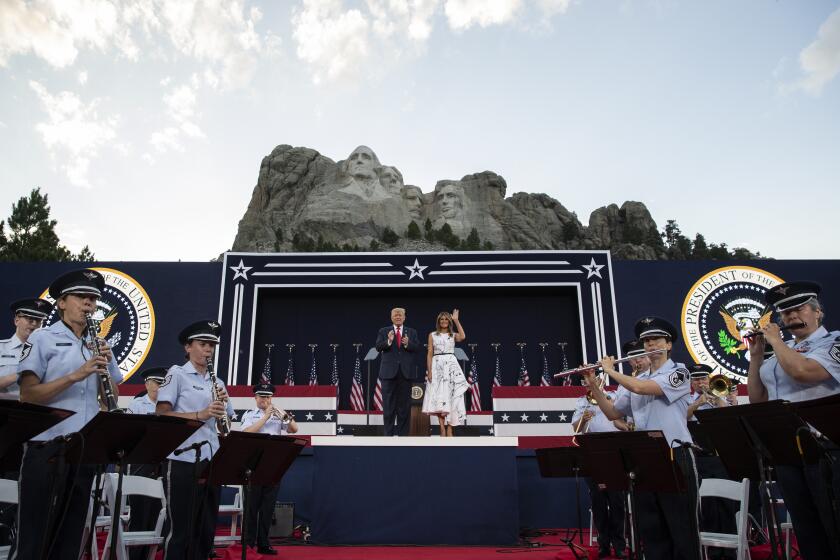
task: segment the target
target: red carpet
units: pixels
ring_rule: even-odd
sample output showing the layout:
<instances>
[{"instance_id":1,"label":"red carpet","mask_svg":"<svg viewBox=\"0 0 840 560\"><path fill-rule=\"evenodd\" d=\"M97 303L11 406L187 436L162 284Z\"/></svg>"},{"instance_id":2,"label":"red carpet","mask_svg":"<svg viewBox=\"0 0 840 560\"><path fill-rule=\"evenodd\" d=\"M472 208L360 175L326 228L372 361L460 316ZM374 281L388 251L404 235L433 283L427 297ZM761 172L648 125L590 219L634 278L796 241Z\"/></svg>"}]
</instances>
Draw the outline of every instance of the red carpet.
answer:
<instances>
[{"instance_id":1,"label":"red carpet","mask_svg":"<svg viewBox=\"0 0 840 560\"><path fill-rule=\"evenodd\" d=\"M248 550L246 558L250 560L369 560L426 560L430 558L446 560L466 560L505 559L509 554L526 555L517 557L529 560L574 560L574 556L560 540L567 535L564 530L557 530L554 534L546 534L528 539L533 546L524 545L516 547L463 547L451 546L429 547L387 546L323 546L299 544L287 544L294 541L278 542L275 546L278 552L277 556L261 555L252 550ZM217 554L224 560L239 560L241 556L241 549L238 544L216 549ZM770 558L769 545L751 548L751 559L756 560L764 560ZM597 546L590 548L586 545L588 538L586 534L582 540L591 560L597 559ZM100 534L100 553L104 545L104 535ZM162 560L162 553L158 552L156 560ZM229 529L219 534L229 534ZM547 533L556 531L547 529Z\"/></svg>"}]
</instances>

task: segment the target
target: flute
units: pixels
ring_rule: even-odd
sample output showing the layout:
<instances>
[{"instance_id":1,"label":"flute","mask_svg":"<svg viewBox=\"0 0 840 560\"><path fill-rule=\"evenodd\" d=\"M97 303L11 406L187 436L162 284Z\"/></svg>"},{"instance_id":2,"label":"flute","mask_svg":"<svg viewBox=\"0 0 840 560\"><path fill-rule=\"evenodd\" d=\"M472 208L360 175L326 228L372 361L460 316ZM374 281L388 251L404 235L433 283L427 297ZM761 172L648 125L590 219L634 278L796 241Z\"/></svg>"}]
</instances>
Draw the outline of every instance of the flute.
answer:
<instances>
[{"instance_id":1,"label":"flute","mask_svg":"<svg viewBox=\"0 0 840 560\"><path fill-rule=\"evenodd\" d=\"M790 330L795 329L803 328L807 326L807 323L802 322L798 323L794 323L789 325L785 325L780 327L780 331L782 332ZM744 335L744 339L752 339L752 338L764 334L760 331L753 331Z\"/></svg>"},{"instance_id":2,"label":"flute","mask_svg":"<svg viewBox=\"0 0 840 560\"><path fill-rule=\"evenodd\" d=\"M580 374L587 371L596 370L603 368L600 364L589 364L557 373L553 376L554 378L563 377L576 374ZM660 353L667 351L664 349L659 349L619 359L614 361L615 364L626 362L633 359Z\"/></svg>"}]
</instances>

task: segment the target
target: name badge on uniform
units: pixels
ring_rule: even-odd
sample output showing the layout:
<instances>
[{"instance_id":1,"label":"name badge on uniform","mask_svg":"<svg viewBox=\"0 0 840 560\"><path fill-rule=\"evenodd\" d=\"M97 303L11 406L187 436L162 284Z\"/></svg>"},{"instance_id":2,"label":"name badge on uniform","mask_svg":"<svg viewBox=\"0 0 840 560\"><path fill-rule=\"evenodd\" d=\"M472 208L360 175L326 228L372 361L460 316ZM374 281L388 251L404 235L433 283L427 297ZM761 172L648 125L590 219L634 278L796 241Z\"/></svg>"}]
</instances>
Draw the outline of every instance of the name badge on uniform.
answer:
<instances>
[{"instance_id":1,"label":"name badge on uniform","mask_svg":"<svg viewBox=\"0 0 840 560\"><path fill-rule=\"evenodd\" d=\"M193 385L193 387L194 389L203 391L205 388L206 387Z\"/></svg>"},{"instance_id":2,"label":"name badge on uniform","mask_svg":"<svg viewBox=\"0 0 840 560\"><path fill-rule=\"evenodd\" d=\"M64 343L56 343L55 346L60 347L68 347L73 345L72 343L66 342Z\"/></svg>"},{"instance_id":3,"label":"name badge on uniform","mask_svg":"<svg viewBox=\"0 0 840 560\"><path fill-rule=\"evenodd\" d=\"M2 354L4 355L0 355L0 357L5 358L17 358L17 356L12 354Z\"/></svg>"}]
</instances>

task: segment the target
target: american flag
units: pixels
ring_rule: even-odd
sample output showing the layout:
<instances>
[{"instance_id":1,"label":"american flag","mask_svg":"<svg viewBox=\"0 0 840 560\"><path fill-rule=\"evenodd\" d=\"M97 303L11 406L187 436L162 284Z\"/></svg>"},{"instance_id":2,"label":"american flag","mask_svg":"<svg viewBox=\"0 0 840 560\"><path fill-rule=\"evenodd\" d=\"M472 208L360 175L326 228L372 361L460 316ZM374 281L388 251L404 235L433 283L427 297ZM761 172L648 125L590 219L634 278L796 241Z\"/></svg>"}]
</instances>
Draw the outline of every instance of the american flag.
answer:
<instances>
[{"instance_id":1,"label":"american flag","mask_svg":"<svg viewBox=\"0 0 840 560\"><path fill-rule=\"evenodd\" d=\"M273 345L267 343L267 352L266 359L260 378L260 384L271 384L273 379L270 357L271 359L271 352Z\"/></svg>"},{"instance_id":2,"label":"american flag","mask_svg":"<svg viewBox=\"0 0 840 560\"><path fill-rule=\"evenodd\" d=\"M339 385L339 376L336 349L337 351L337 345L332 345L333 353L332 359L331 374L331 385L335 385L337 389L336 393L340 394L338 389Z\"/></svg>"},{"instance_id":3,"label":"american flag","mask_svg":"<svg viewBox=\"0 0 840 560\"><path fill-rule=\"evenodd\" d=\"M312 356L311 366L310 370L309 379L309 385L314 386L318 385L315 351L317 344L310 344Z\"/></svg>"},{"instance_id":4,"label":"american flag","mask_svg":"<svg viewBox=\"0 0 840 560\"><path fill-rule=\"evenodd\" d=\"M470 412L478 412L482 411L480 389L478 381L478 373L474 346L473 345L472 352L469 376L469 388L471 396L471 401Z\"/></svg>"},{"instance_id":5,"label":"american flag","mask_svg":"<svg viewBox=\"0 0 840 560\"><path fill-rule=\"evenodd\" d=\"M521 360L518 378L518 386L530 386L530 380L525 360L524 351L524 345L520 346L520 350Z\"/></svg>"},{"instance_id":6,"label":"american flag","mask_svg":"<svg viewBox=\"0 0 840 560\"><path fill-rule=\"evenodd\" d=\"M294 344L290 345L287 345L289 349L289 353L287 369L284 381L285 385L294 386L295 384L294 357Z\"/></svg>"},{"instance_id":7,"label":"american flag","mask_svg":"<svg viewBox=\"0 0 840 560\"><path fill-rule=\"evenodd\" d=\"M377 378L377 382L375 387L374 398L374 409L378 411L383 411L382 396L382 388L381 379Z\"/></svg>"},{"instance_id":8,"label":"american flag","mask_svg":"<svg viewBox=\"0 0 840 560\"><path fill-rule=\"evenodd\" d=\"M542 370L540 386L551 386L553 378L549 372L549 367L545 350L545 345L541 343L542 355Z\"/></svg>"},{"instance_id":9,"label":"american flag","mask_svg":"<svg viewBox=\"0 0 840 560\"><path fill-rule=\"evenodd\" d=\"M498 351L498 347L495 347L495 368L493 382L493 386L496 387L502 386L501 378L500 361L500 357Z\"/></svg>"},{"instance_id":10,"label":"american flag","mask_svg":"<svg viewBox=\"0 0 840 560\"><path fill-rule=\"evenodd\" d=\"M355 411L361 411L365 410L363 387L361 381L361 369L360 358L357 346L354 367L353 378L350 396L351 409Z\"/></svg>"}]
</instances>

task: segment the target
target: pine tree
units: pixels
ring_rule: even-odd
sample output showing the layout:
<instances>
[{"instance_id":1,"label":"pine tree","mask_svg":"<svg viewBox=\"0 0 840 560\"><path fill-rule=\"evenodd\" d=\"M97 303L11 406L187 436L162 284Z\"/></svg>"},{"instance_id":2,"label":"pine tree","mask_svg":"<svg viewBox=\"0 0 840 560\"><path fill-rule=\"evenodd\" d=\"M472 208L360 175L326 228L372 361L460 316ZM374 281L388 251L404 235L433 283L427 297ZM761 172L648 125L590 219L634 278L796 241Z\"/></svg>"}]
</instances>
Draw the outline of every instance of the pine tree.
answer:
<instances>
[{"instance_id":1,"label":"pine tree","mask_svg":"<svg viewBox=\"0 0 840 560\"><path fill-rule=\"evenodd\" d=\"M396 245L399 241L399 237L393 230L388 227L387 226L383 232L382 238L382 242L392 247Z\"/></svg>"},{"instance_id":2,"label":"pine tree","mask_svg":"<svg viewBox=\"0 0 840 560\"><path fill-rule=\"evenodd\" d=\"M10 234L7 238L5 231L6 221L0 222L0 261L93 261L95 257L87 245L78 254L74 254L61 243L55 231L57 221L50 218L50 208L48 202L48 195L40 193L40 188L34 188L27 197L21 197L12 207L12 212L8 220Z\"/></svg>"},{"instance_id":3,"label":"pine tree","mask_svg":"<svg viewBox=\"0 0 840 560\"><path fill-rule=\"evenodd\" d=\"M408 239L417 240L421 239L422 234L418 225L416 222L412 221L409 225L404 236Z\"/></svg>"}]
</instances>

